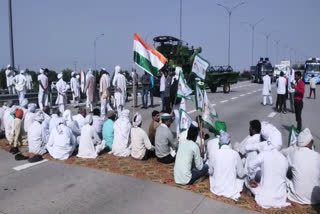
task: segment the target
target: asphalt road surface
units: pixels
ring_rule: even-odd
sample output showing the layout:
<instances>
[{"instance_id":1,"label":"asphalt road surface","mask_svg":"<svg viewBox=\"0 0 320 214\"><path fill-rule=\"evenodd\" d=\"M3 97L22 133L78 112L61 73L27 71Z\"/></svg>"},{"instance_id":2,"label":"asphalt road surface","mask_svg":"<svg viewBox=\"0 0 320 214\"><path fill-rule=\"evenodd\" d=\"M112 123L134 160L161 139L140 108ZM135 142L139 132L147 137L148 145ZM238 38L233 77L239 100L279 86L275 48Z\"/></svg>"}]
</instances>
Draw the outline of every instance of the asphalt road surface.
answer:
<instances>
[{"instance_id":1,"label":"asphalt road surface","mask_svg":"<svg viewBox=\"0 0 320 214\"><path fill-rule=\"evenodd\" d=\"M33 166L24 161L15 161L12 155L0 150L0 213L10 214L21 213L75 213L79 214L94 213L222 213L255 213L225 204L185 190L134 178L112 174L92 169L46 161ZM295 117L293 113L282 114L276 113L272 106L261 106L262 97L261 92L262 85L249 82L242 82L232 86L230 94L225 94L219 90L214 94L208 93L211 103L214 103L220 120L226 121L228 131L231 135L233 142L240 141L248 135L249 121L253 119L265 120L274 124L283 133L283 147L287 146L289 126L295 124ZM309 127L313 135L317 150L319 151L320 132L319 128L319 100L308 99L304 98L303 121L303 127ZM141 112L143 119L143 128L147 130L151 117L151 113L153 109L161 110L160 98L155 98L156 107L145 110L137 107L134 111ZM194 103L188 101L187 110L193 119L197 114ZM309 86L307 85L305 94L309 94ZM273 88L273 96L275 104L275 88ZM129 102L126 106L131 107L133 102ZM138 101L141 105L141 97Z\"/></svg>"}]
</instances>

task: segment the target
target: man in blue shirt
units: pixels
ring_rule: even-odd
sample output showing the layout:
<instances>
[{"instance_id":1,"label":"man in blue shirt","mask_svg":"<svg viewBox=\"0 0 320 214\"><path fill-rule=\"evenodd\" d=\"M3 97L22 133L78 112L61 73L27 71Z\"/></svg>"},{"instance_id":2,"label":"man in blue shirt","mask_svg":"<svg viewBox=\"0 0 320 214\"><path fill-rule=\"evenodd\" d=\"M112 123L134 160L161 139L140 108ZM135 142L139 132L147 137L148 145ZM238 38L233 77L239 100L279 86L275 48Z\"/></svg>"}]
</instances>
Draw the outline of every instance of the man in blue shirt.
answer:
<instances>
[{"instance_id":1,"label":"man in blue shirt","mask_svg":"<svg viewBox=\"0 0 320 214\"><path fill-rule=\"evenodd\" d=\"M104 122L102 132L103 141L106 145L106 147L108 150L112 150L112 146L114 137L114 122L116 118L116 113L115 115L114 111L108 111L106 116L107 116L108 119Z\"/></svg>"}]
</instances>

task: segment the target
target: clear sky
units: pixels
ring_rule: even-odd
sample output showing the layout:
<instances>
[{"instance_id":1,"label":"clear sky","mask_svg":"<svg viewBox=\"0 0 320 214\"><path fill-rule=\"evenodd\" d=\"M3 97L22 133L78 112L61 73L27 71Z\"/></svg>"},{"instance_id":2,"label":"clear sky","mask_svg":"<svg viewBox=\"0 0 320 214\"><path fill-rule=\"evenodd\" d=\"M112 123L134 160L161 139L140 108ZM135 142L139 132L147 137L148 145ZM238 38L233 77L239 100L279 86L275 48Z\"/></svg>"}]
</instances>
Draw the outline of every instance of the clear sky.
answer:
<instances>
[{"instance_id":1,"label":"clear sky","mask_svg":"<svg viewBox=\"0 0 320 214\"><path fill-rule=\"evenodd\" d=\"M14 43L15 51L15 63L22 68L29 68L37 70L41 67L47 67L59 71L65 67L74 68L74 63L77 62L77 68L94 68L94 60L93 41L99 34L105 33L97 42L97 68L106 67L110 72L117 64L126 69L131 69L133 58L133 35L135 31L152 45L152 37L160 35L168 35L179 37L179 0L164 0L160 1L148 0L120 0L116 1L106 0L12 0L13 6ZM272 32L269 44L269 56L274 64L276 59L276 45L275 40L279 40L279 59L289 59L289 47L296 51L291 51L291 57L298 59L314 56L320 57L320 0L244 0L245 4L235 10L232 15L231 38L231 65L237 69L248 68L251 64L251 28L245 22L253 23L264 17L264 20L256 27L255 36L255 62L261 56L266 56L266 40L263 34ZM201 46L203 50L201 55L213 65L227 65L228 31L228 14L216 3L221 3L227 6L232 6L242 1L228 0L203 0L191 1L183 0L183 10L182 39L195 47ZM9 63L8 0L0 0L0 67L4 67Z\"/></svg>"}]
</instances>

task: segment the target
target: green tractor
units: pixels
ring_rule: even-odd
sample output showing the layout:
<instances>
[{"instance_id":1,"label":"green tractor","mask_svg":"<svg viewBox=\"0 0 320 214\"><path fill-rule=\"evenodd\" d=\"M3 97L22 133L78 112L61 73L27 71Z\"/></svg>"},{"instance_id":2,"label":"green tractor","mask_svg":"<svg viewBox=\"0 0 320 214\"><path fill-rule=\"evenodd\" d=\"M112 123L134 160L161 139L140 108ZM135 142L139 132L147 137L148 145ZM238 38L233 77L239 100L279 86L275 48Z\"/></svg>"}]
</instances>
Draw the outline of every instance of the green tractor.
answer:
<instances>
[{"instance_id":1,"label":"green tractor","mask_svg":"<svg viewBox=\"0 0 320 214\"><path fill-rule=\"evenodd\" d=\"M189 86L193 88L194 86L196 75L191 72L193 62L196 55L201 53L202 50L201 47L195 49L192 45L191 48L188 44L174 37L168 36L158 36L153 39L154 45L158 51L164 55L168 60L164 68L170 72L174 72L176 66L181 66L183 70L184 74ZM239 77L239 73L233 71L230 66L225 69L220 66L219 69L215 69L215 67L210 67L207 72L205 83L206 87L210 88L212 92L216 92L217 87L223 86L224 93L230 93L230 84L233 84L237 82Z\"/></svg>"}]
</instances>

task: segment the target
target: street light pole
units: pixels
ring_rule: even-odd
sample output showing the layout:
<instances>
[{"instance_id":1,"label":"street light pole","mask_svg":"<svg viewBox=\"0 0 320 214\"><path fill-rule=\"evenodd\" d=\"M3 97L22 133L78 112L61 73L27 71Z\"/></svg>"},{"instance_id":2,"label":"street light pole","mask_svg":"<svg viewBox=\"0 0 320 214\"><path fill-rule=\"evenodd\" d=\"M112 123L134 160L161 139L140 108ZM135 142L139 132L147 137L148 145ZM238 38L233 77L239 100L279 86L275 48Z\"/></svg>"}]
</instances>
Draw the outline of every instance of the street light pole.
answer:
<instances>
[{"instance_id":1,"label":"street light pole","mask_svg":"<svg viewBox=\"0 0 320 214\"><path fill-rule=\"evenodd\" d=\"M229 20L229 30L228 47L228 66L230 66L230 57L231 41L231 16L233 11L238 7L244 4L244 2L242 2L232 7L231 8L223 5L219 3L217 5L224 8L228 14Z\"/></svg>"},{"instance_id":2,"label":"street light pole","mask_svg":"<svg viewBox=\"0 0 320 214\"><path fill-rule=\"evenodd\" d=\"M245 23L247 24L251 27L252 31L252 40L251 55L251 62L252 62L251 64L253 67L254 63L253 64L254 56L254 36L255 28L258 24L262 22L264 18L262 18L256 22L252 24L250 23Z\"/></svg>"},{"instance_id":3,"label":"street light pole","mask_svg":"<svg viewBox=\"0 0 320 214\"><path fill-rule=\"evenodd\" d=\"M96 71L96 44L97 40L103 36L105 35L103 33L101 34L95 38L94 43L94 67Z\"/></svg>"},{"instance_id":4,"label":"street light pole","mask_svg":"<svg viewBox=\"0 0 320 214\"><path fill-rule=\"evenodd\" d=\"M182 40L182 0L180 0L180 40Z\"/></svg>"},{"instance_id":5,"label":"street light pole","mask_svg":"<svg viewBox=\"0 0 320 214\"><path fill-rule=\"evenodd\" d=\"M13 35L12 18L12 1L10 0L8 0L8 7L9 23L9 37L10 53L10 64L13 69L15 68L14 56L14 52Z\"/></svg>"},{"instance_id":6,"label":"street light pole","mask_svg":"<svg viewBox=\"0 0 320 214\"><path fill-rule=\"evenodd\" d=\"M271 33L265 34L266 40L266 57L268 57L268 45L269 39L271 35L273 32L269 32Z\"/></svg>"}]
</instances>

